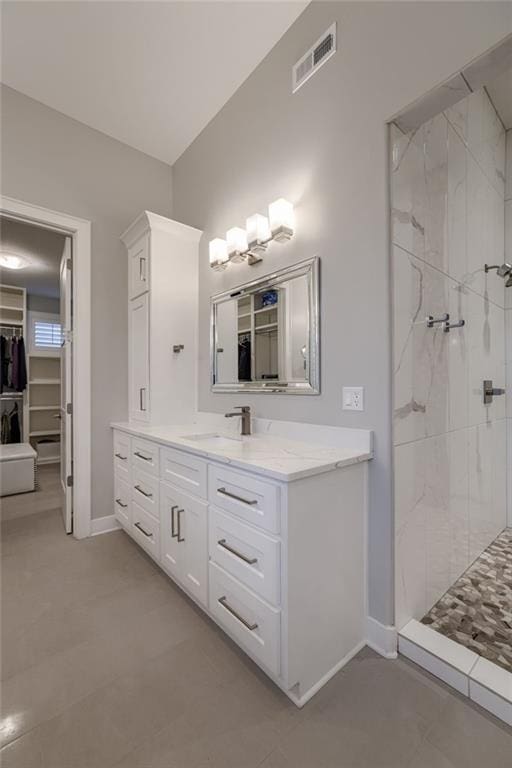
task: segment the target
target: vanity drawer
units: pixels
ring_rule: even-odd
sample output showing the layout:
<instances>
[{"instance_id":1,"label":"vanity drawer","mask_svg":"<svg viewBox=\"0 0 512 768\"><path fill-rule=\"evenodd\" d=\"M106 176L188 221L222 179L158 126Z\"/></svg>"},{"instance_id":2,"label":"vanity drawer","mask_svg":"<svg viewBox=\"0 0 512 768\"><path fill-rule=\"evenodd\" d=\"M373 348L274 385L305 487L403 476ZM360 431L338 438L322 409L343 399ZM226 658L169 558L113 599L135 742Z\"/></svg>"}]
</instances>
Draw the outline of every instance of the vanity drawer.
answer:
<instances>
[{"instance_id":1,"label":"vanity drawer","mask_svg":"<svg viewBox=\"0 0 512 768\"><path fill-rule=\"evenodd\" d=\"M278 677L280 669L280 612L262 601L215 564L210 562L209 594L210 600L210 611L218 621L241 646L246 649L272 673Z\"/></svg>"},{"instance_id":2,"label":"vanity drawer","mask_svg":"<svg viewBox=\"0 0 512 768\"><path fill-rule=\"evenodd\" d=\"M207 498L207 463L203 460L185 452L175 450L171 448L162 448L160 458L160 473L161 479L181 488L186 491L202 498Z\"/></svg>"},{"instance_id":3,"label":"vanity drawer","mask_svg":"<svg viewBox=\"0 0 512 768\"><path fill-rule=\"evenodd\" d=\"M131 441L130 436L125 433L115 430L113 435L114 455L114 468L116 473L128 480L131 462Z\"/></svg>"},{"instance_id":4,"label":"vanity drawer","mask_svg":"<svg viewBox=\"0 0 512 768\"><path fill-rule=\"evenodd\" d=\"M241 521L210 506L209 511L209 557L245 585L271 603L279 606L280 598L280 542Z\"/></svg>"},{"instance_id":5,"label":"vanity drawer","mask_svg":"<svg viewBox=\"0 0 512 768\"><path fill-rule=\"evenodd\" d=\"M121 477L119 473L116 472L114 479L114 516L123 527L128 530L131 528L131 490L128 480Z\"/></svg>"},{"instance_id":6,"label":"vanity drawer","mask_svg":"<svg viewBox=\"0 0 512 768\"><path fill-rule=\"evenodd\" d=\"M233 470L216 465L209 465L209 502L273 533L280 533L279 487Z\"/></svg>"},{"instance_id":7,"label":"vanity drawer","mask_svg":"<svg viewBox=\"0 0 512 768\"><path fill-rule=\"evenodd\" d=\"M160 561L160 525L158 521L137 503L132 500L132 519L133 523L130 532L135 541L143 547L156 561Z\"/></svg>"},{"instance_id":8,"label":"vanity drawer","mask_svg":"<svg viewBox=\"0 0 512 768\"><path fill-rule=\"evenodd\" d=\"M138 469L133 469L132 474L132 498L138 505L142 507L157 520L160 520L159 509L159 480L151 475Z\"/></svg>"},{"instance_id":9,"label":"vanity drawer","mask_svg":"<svg viewBox=\"0 0 512 768\"><path fill-rule=\"evenodd\" d=\"M143 471L158 477L159 473L159 453L160 449L158 444L136 437L132 437L131 442L131 451L132 467L141 469Z\"/></svg>"}]
</instances>

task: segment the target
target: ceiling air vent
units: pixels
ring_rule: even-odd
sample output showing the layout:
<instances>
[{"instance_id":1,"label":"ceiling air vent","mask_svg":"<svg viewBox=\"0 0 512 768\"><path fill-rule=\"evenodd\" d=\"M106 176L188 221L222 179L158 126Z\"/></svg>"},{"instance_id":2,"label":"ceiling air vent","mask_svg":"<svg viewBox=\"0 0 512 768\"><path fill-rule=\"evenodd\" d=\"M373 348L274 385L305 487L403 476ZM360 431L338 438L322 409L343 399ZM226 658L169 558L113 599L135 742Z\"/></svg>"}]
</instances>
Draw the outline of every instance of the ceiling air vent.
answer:
<instances>
[{"instance_id":1,"label":"ceiling air vent","mask_svg":"<svg viewBox=\"0 0 512 768\"><path fill-rule=\"evenodd\" d=\"M295 93L336 51L336 23L333 23L327 31L308 51L294 66L292 72L292 92Z\"/></svg>"}]
</instances>

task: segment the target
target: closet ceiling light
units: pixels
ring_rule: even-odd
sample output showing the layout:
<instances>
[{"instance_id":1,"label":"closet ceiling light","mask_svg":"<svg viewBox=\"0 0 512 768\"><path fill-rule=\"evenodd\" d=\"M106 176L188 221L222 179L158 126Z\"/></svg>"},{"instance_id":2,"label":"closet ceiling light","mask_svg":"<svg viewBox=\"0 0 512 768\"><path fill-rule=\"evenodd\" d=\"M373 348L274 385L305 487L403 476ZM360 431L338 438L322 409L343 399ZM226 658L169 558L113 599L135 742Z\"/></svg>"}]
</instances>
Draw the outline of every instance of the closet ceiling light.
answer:
<instances>
[{"instance_id":1,"label":"closet ceiling light","mask_svg":"<svg viewBox=\"0 0 512 768\"><path fill-rule=\"evenodd\" d=\"M7 269L18 270L28 266L28 260L21 256L12 253L6 252L0 252L0 266Z\"/></svg>"},{"instance_id":2,"label":"closet ceiling light","mask_svg":"<svg viewBox=\"0 0 512 768\"><path fill-rule=\"evenodd\" d=\"M225 269L229 263L238 263L246 260L249 265L253 265L262 260L262 255L271 241L284 242L290 239L294 233L295 225L293 204L282 198L269 205L269 218L259 214L251 215L246 221L246 229L239 227L232 227L226 234L226 241L218 238L209 242L210 266L215 269Z\"/></svg>"}]
</instances>

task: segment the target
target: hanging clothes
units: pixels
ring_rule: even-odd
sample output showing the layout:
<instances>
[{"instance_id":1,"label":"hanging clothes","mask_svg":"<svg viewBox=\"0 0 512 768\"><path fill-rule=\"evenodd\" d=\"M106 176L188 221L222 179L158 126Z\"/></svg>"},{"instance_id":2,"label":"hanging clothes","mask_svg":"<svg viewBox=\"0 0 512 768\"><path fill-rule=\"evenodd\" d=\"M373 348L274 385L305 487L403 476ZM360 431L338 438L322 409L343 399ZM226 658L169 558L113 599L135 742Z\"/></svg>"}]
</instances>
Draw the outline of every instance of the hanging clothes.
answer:
<instances>
[{"instance_id":1,"label":"hanging clothes","mask_svg":"<svg viewBox=\"0 0 512 768\"><path fill-rule=\"evenodd\" d=\"M8 352L8 356L7 381L7 385L9 388L13 388L12 379L12 373L13 357L15 341L15 337L11 337L8 341L7 346Z\"/></svg>"},{"instance_id":2,"label":"hanging clothes","mask_svg":"<svg viewBox=\"0 0 512 768\"><path fill-rule=\"evenodd\" d=\"M245 336L240 337L238 347L238 377L239 381L251 381L251 346L250 335L248 334Z\"/></svg>"},{"instance_id":3,"label":"hanging clothes","mask_svg":"<svg viewBox=\"0 0 512 768\"><path fill-rule=\"evenodd\" d=\"M12 358L11 371L11 382L10 384L11 388L16 389L16 384L18 376L18 365L17 342L17 338L13 336L12 341L11 354Z\"/></svg>"},{"instance_id":4,"label":"hanging clothes","mask_svg":"<svg viewBox=\"0 0 512 768\"><path fill-rule=\"evenodd\" d=\"M27 386L27 373L25 349L24 340L22 336L20 336L17 341L17 356L18 360L17 371L17 381L16 385L13 384L14 388L19 392L23 392Z\"/></svg>"},{"instance_id":5,"label":"hanging clothes","mask_svg":"<svg viewBox=\"0 0 512 768\"><path fill-rule=\"evenodd\" d=\"M10 433L8 443L21 443L21 434L19 417L18 406L19 405L15 404L13 409L9 415L9 421Z\"/></svg>"},{"instance_id":6,"label":"hanging clothes","mask_svg":"<svg viewBox=\"0 0 512 768\"><path fill-rule=\"evenodd\" d=\"M1 434L0 436L1 444L5 444L9 443L10 439L10 420L7 411L3 411L1 418L1 428L0 430Z\"/></svg>"},{"instance_id":7,"label":"hanging clothes","mask_svg":"<svg viewBox=\"0 0 512 768\"><path fill-rule=\"evenodd\" d=\"M8 387L8 373L10 357L9 356L9 344L8 339L2 335L0 337L0 393L3 393L4 387Z\"/></svg>"}]
</instances>

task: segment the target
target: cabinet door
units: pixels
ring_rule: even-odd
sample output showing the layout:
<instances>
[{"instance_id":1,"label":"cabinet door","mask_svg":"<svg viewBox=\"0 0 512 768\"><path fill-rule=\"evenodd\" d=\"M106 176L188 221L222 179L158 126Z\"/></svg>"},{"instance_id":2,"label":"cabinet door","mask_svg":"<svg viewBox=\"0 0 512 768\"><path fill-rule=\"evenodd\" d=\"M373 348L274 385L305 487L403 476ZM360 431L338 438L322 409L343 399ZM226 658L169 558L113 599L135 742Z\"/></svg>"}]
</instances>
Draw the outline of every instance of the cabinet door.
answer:
<instances>
[{"instance_id":1,"label":"cabinet door","mask_svg":"<svg viewBox=\"0 0 512 768\"><path fill-rule=\"evenodd\" d=\"M128 249L129 265L129 298L133 299L141 295L149 290L149 235L145 235Z\"/></svg>"},{"instance_id":2,"label":"cabinet door","mask_svg":"<svg viewBox=\"0 0 512 768\"><path fill-rule=\"evenodd\" d=\"M161 482L160 493L160 513L161 535L161 561L162 565L169 574L177 580L181 580L181 575L184 552L182 537L178 535L178 510L183 510L181 504L182 499L180 494L175 494L172 488ZM183 517L183 511L180 512Z\"/></svg>"},{"instance_id":3,"label":"cabinet door","mask_svg":"<svg viewBox=\"0 0 512 768\"><path fill-rule=\"evenodd\" d=\"M166 570L181 583L203 605L207 606L207 567L208 563L207 540L207 503L191 497L179 490L165 483L161 483L160 492L162 554L161 561Z\"/></svg>"},{"instance_id":4,"label":"cabinet door","mask_svg":"<svg viewBox=\"0 0 512 768\"><path fill-rule=\"evenodd\" d=\"M129 302L129 404L130 418L141 421L149 421L149 300L148 293Z\"/></svg>"},{"instance_id":5,"label":"cabinet door","mask_svg":"<svg viewBox=\"0 0 512 768\"><path fill-rule=\"evenodd\" d=\"M185 512L178 519L178 532L183 540L184 550L184 556L182 568L182 580L185 586L196 598L202 605L207 606L208 592L207 582L208 574L207 527L207 503L191 498L184 506Z\"/></svg>"}]
</instances>

